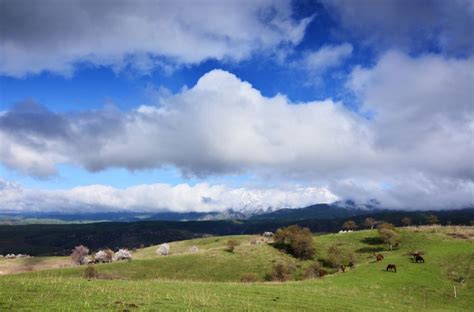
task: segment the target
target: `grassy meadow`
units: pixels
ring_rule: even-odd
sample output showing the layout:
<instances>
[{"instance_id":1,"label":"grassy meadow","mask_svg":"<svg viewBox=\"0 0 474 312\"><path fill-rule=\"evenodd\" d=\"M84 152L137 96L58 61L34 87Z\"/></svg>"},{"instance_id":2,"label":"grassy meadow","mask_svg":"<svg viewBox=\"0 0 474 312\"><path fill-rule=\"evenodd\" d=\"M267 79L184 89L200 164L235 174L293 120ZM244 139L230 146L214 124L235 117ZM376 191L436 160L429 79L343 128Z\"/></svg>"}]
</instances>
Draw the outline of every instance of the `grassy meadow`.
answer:
<instances>
[{"instance_id":1,"label":"grassy meadow","mask_svg":"<svg viewBox=\"0 0 474 312\"><path fill-rule=\"evenodd\" d=\"M38 267L38 272L33 264L30 272L0 276L0 311L223 311L413 311L471 311L474 306L474 227L422 227L400 229L401 241L399 248L388 252L387 246L380 242L376 230L367 230L350 233L318 235L313 236L318 259L330 274L322 278L303 280L303 271L313 262L298 260L277 250L269 244L250 244L251 240L258 237L249 235L222 237L211 237L170 243L172 253L167 256L156 256L156 246L134 251L134 261L95 265L99 278L89 279L83 278L84 266L65 268ZM345 257L352 252L356 267L343 273L329 267L327 251L330 245L337 245ZM275 263L284 262L294 268L291 282L266 282L265 278ZM426 263L413 263L407 253L413 250L423 250ZM246 273L255 273L259 280L255 283L240 283L240 277ZM230 239L238 240L240 244L233 253L226 250L226 242ZM0 263L1 268L26 259L9 260L3 259ZM382 253L386 259L379 263L374 261L373 252ZM397 264L397 274L385 270L388 263ZM32 258L39 263L49 263L55 259ZM189 252L189 248L194 245L200 249L195 253ZM461 276L465 278L465 284L454 281ZM456 299L453 295L456 286Z\"/></svg>"}]
</instances>

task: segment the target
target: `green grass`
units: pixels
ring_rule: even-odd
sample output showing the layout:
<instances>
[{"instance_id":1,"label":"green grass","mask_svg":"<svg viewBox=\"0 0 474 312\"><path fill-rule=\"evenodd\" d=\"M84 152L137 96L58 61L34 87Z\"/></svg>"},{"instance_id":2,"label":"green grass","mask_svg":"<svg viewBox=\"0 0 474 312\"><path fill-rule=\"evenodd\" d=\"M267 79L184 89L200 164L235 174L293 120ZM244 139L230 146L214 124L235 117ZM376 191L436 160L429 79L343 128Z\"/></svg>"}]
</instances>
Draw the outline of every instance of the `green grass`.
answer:
<instances>
[{"instance_id":1,"label":"green grass","mask_svg":"<svg viewBox=\"0 0 474 312\"><path fill-rule=\"evenodd\" d=\"M401 311L471 311L474 304L473 272L474 266L474 241L464 239L454 239L442 233L446 229L426 231L401 230L402 241L400 248L391 252L382 251L386 258L382 263L373 263L372 252L386 247L377 243L375 231L360 231L352 233L315 236L315 245L318 251L318 258L325 259L328 246L336 242L345 251L353 251L357 259L357 267L346 273L336 273L321 279L280 283L264 283L246 284L238 283L241 273L256 272L261 278L270 270L273 263L279 261L291 262L302 271L308 262L301 262L281 253L268 245L249 245L250 236L234 236L242 244L232 253L225 251L225 242L231 237L216 237L172 243L170 256L160 257L155 254L156 247L136 251L133 262L96 265L98 272L115 279L96 279L89 281L81 277L84 267L63 269L4 276L0 277L0 311L24 310L39 311L169 311L177 310L194 311L198 310L211 311L376 311L384 310ZM413 264L405 254L412 249L424 250L426 264ZM384 270L388 263L396 263L398 273L389 273ZM464 285L457 284L452 278L462 276L467 279ZM195 254L187 253L191 245L197 245L201 250ZM453 286L457 287L457 299L453 295Z\"/></svg>"}]
</instances>

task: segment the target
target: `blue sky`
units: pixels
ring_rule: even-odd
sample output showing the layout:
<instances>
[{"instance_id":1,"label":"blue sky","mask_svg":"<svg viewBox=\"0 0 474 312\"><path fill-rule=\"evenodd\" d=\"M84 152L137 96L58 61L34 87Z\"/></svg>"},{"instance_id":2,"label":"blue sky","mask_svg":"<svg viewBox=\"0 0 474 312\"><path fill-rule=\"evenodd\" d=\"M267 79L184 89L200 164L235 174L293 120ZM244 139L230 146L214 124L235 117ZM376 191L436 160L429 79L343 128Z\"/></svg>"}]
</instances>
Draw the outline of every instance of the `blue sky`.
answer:
<instances>
[{"instance_id":1,"label":"blue sky","mask_svg":"<svg viewBox=\"0 0 474 312\"><path fill-rule=\"evenodd\" d=\"M214 210L244 206L296 207L317 202L353 199L363 203L375 198L388 208L459 208L473 205L473 165L469 155L473 152L473 39L473 1L362 1L205 1L197 6L189 1L124 1L113 7L110 2L70 1L69 6L55 1L34 2L5 0L1 2L0 121L0 190L8 200L0 201L0 211L62 209L75 211L83 209L180 210ZM207 206L198 199L213 196L215 204ZM154 188L158 184L167 186L164 196ZM111 199L123 198L126 194L134 199L133 203ZM191 187L184 195L175 189L184 185ZM74 190L86 193L91 198L81 199Z\"/></svg>"}]
</instances>

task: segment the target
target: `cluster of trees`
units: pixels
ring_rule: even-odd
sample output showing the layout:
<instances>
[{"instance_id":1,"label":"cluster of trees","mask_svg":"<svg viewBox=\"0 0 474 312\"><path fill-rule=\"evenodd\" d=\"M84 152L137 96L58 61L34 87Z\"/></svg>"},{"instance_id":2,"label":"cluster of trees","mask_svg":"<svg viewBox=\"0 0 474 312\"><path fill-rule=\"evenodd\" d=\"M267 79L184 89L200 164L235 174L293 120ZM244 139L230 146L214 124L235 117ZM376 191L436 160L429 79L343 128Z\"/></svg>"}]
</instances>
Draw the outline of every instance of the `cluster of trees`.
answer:
<instances>
[{"instance_id":1,"label":"cluster of trees","mask_svg":"<svg viewBox=\"0 0 474 312\"><path fill-rule=\"evenodd\" d=\"M371 217L366 217L362 225L366 228L373 229L377 226L377 227L386 222L380 221L378 221ZM356 222L352 220L347 220L349 221L344 222L342 226L343 230L355 230L359 227L358 226ZM433 214L432 214L425 216L425 220L426 224L431 225L439 224L439 220L437 216ZM408 226L412 225L412 219L409 217L405 217L401 219L401 224L404 226Z\"/></svg>"},{"instance_id":2,"label":"cluster of trees","mask_svg":"<svg viewBox=\"0 0 474 312\"><path fill-rule=\"evenodd\" d=\"M92 256L89 256L89 248L83 245L80 245L75 247L72 251L71 256L72 261L76 264L80 265L84 264L97 263L106 263L114 261L127 260L132 260L132 256L130 252L126 249L120 249L115 253L110 249L100 250Z\"/></svg>"},{"instance_id":3,"label":"cluster of trees","mask_svg":"<svg viewBox=\"0 0 474 312\"><path fill-rule=\"evenodd\" d=\"M312 259L315 253L311 231L307 228L302 228L297 225L290 225L290 226L278 229L274 236L275 246L280 249L284 250L295 257L301 259Z\"/></svg>"}]
</instances>

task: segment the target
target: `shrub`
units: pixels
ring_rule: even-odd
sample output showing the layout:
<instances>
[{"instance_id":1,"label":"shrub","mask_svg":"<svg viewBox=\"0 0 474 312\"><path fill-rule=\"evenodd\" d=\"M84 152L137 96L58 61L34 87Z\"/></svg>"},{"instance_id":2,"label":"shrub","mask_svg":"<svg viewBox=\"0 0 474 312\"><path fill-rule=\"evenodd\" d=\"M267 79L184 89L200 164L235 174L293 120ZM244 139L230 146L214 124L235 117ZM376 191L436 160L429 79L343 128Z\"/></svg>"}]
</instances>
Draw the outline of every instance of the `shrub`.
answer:
<instances>
[{"instance_id":1,"label":"shrub","mask_svg":"<svg viewBox=\"0 0 474 312\"><path fill-rule=\"evenodd\" d=\"M89 254L89 250L86 246L80 245L78 246L76 246L72 251L71 255L72 261L76 264L84 264L84 260L87 255Z\"/></svg>"},{"instance_id":2,"label":"shrub","mask_svg":"<svg viewBox=\"0 0 474 312\"><path fill-rule=\"evenodd\" d=\"M337 244L332 244L328 249L327 255L328 253L328 259L330 263L333 268L339 268L342 263L342 251Z\"/></svg>"},{"instance_id":3,"label":"shrub","mask_svg":"<svg viewBox=\"0 0 474 312\"><path fill-rule=\"evenodd\" d=\"M342 226L343 229L348 230L354 230L358 227L356 223L354 222L356 221L350 220L348 221L346 221Z\"/></svg>"},{"instance_id":4,"label":"shrub","mask_svg":"<svg viewBox=\"0 0 474 312\"><path fill-rule=\"evenodd\" d=\"M400 238L399 234L396 232L395 227L391 224L385 223L385 226L381 227L379 226L378 230L380 238L387 244L388 244L390 250L393 250L393 245L394 245L399 242Z\"/></svg>"},{"instance_id":5,"label":"shrub","mask_svg":"<svg viewBox=\"0 0 474 312\"><path fill-rule=\"evenodd\" d=\"M320 267L319 262L316 261L312 263L311 264L309 267L308 266L304 272L303 277L305 279L310 279L319 277L319 273Z\"/></svg>"},{"instance_id":6,"label":"shrub","mask_svg":"<svg viewBox=\"0 0 474 312\"><path fill-rule=\"evenodd\" d=\"M273 267L272 271L267 275L267 279L271 281L277 281L282 282L287 281L292 279L292 268L290 268L287 264L282 262L277 262Z\"/></svg>"},{"instance_id":7,"label":"shrub","mask_svg":"<svg viewBox=\"0 0 474 312\"><path fill-rule=\"evenodd\" d=\"M83 277L89 279L96 278L98 277L98 273L95 267L91 265L88 265L86 269L85 269L83 273Z\"/></svg>"},{"instance_id":8,"label":"shrub","mask_svg":"<svg viewBox=\"0 0 474 312\"><path fill-rule=\"evenodd\" d=\"M228 240L226 244L227 244L227 250L231 252L234 252L235 247L239 246L241 244L238 241L234 240Z\"/></svg>"},{"instance_id":9,"label":"shrub","mask_svg":"<svg viewBox=\"0 0 474 312\"><path fill-rule=\"evenodd\" d=\"M274 236L275 244L277 248L286 250L290 254L297 258L304 259L312 259L314 255L314 251L312 235L311 231L307 228L302 228L297 225L292 225L285 228L281 228L277 230Z\"/></svg>"},{"instance_id":10,"label":"shrub","mask_svg":"<svg viewBox=\"0 0 474 312\"><path fill-rule=\"evenodd\" d=\"M241 275L240 280L241 282L248 283L254 283L258 281L259 279L258 275L255 273L245 273Z\"/></svg>"}]
</instances>

